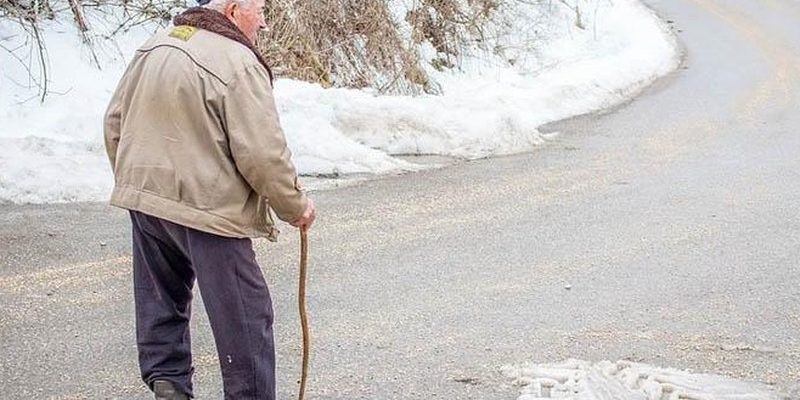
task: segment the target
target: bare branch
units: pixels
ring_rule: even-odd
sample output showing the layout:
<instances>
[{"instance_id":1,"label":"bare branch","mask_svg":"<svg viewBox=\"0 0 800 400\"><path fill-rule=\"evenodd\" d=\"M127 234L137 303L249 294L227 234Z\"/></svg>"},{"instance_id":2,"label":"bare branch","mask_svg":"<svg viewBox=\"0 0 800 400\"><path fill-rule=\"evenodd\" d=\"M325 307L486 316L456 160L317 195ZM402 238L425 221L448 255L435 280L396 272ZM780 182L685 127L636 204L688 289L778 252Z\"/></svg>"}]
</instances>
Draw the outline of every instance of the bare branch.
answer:
<instances>
[{"instance_id":1,"label":"bare branch","mask_svg":"<svg viewBox=\"0 0 800 400\"><path fill-rule=\"evenodd\" d=\"M81 5L79 0L68 0L77 25L80 31L83 33L87 32L89 29L84 16L83 9Z\"/></svg>"}]
</instances>

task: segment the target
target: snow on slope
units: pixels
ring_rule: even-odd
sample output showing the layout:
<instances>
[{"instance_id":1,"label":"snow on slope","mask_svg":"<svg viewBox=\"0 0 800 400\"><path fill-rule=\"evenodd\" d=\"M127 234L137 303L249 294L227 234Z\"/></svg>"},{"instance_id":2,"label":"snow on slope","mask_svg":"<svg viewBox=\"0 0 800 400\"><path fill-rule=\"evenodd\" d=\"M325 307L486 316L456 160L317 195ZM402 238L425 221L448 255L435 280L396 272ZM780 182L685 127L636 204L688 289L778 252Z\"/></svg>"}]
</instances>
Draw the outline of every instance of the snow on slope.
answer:
<instances>
[{"instance_id":1,"label":"snow on slope","mask_svg":"<svg viewBox=\"0 0 800 400\"><path fill-rule=\"evenodd\" d=\"M677 45L667 26L638 0L576 0L593 12L588 27L576 28L574 11L558 6L531 8L514 20L511 30L537 30L536 52L517 51L514 66L507 62L508 54L501 56L478 51L466 58L460 71L429 71L444 91L442 96L376 96L368 90L325 89L313 84L285 79L276 81L276 96L286 134L302 175L411 171L424 168L392 156L402 154L434 154L471 158L528 151L546 139L536 130L542 124L619 104L678 65ZM102 114L131 53L157 26L143 26L126 33L115 42L98 37L94 38L96 56L102 69L98 69L68 16L43 24L51 76L49 89L54 92L41 104L37 97L38 88L30 83L24 62L17 61L9 51L0 50L0 201L32 203L105 200L113 183L102 146ZM0 20L0 46L13 50L27 37L16 24ZM110 29L114 26L99 16L89 20L95 30ZM515 43L513 35L508 38L508 48L523 48L531 43Z\"/></svg>"}]
</instances>

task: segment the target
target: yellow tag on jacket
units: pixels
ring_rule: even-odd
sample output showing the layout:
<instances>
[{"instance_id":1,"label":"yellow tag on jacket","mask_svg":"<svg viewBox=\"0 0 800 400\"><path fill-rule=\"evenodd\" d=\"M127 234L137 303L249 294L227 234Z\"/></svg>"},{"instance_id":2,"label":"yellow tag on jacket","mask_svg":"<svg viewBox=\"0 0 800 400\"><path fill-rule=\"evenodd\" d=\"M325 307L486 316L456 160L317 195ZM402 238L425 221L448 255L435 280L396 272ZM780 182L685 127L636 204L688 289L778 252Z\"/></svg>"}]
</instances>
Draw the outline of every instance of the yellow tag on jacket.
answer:
<instances>
[{"instance_id":1,"label":"yellow tag on jacket","mask_svg":"<svg viewBox=\"0 0 800 400\"><path fill-rule=\"evenodd\" d=\"M187 41L194 35L197 30L197 28L185 25L181 25L174 28L169 35L169 36L183 40L183 41Z\"/></svg>"}]
</instances>

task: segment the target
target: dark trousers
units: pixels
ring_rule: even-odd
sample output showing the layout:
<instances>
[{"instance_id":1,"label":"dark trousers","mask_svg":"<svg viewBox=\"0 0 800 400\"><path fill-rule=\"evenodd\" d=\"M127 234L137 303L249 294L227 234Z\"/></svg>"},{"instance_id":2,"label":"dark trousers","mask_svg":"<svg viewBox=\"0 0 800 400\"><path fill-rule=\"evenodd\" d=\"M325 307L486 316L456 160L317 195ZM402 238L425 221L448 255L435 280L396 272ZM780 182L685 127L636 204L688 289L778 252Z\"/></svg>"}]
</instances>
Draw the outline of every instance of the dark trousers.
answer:
<instances>
[{"instance_id":1,"label":"dark trousers","mask_svg":"<svg viewBox=\"0 0 800 400\"><path fill-rule=\"evenodd\" d=\"M133 267L137 341L142 379L152 389L153 381L159 379L171 381L180 390L192 396L192 363L189 322L191 315L192 287L197 280L215 340L222 373L225 399L275 400L275 353L272 327L273 313L269 292L249 239L227 238L199 231L131 210L133 230Z\"/></svg>"}]
</instances>

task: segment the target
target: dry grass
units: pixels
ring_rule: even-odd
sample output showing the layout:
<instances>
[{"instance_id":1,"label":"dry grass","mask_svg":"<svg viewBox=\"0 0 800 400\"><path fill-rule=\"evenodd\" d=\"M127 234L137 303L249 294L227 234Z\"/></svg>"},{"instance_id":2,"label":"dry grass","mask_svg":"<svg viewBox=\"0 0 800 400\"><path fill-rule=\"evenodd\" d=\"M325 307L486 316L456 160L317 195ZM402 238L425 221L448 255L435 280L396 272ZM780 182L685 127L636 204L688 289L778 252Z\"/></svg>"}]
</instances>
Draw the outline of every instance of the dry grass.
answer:
<instances>
[{"instance_id":1,"label":"dry grass","mask_svg":"<svg viewBox=\"0 0 800 400\"><path fill-rule=\"evenodd\" d=\"M411 9L404 15L404 21L395 21L386 0L267 0L267 18L269 29L262 37L261 46L266 56L275 66L280 75L318 83L325 87L335 86L360 88L371 87L382 93L401 93L405 94L438 93L438 88L425 73L418 51L419 45L424 42L430 43L438 54L431 62L436 69L451 68L459 64L462 48L481 35L483 24L491 18L501 0L415 0ZM406 24L410 31L406 38L402 36L400 23Z\"/></svg>"},{"instance_id":2,"label":"dry grass","mask_svg":"<svg viewBox=\"0 0 800 400\"><path fill-rule=\"evenodd\" d=\"M269 27L261 39L262 48L266 56L275 66L280 75L319 83L323 86L372 87L383 93L408 93L431 92L435 90L419 64L419 57L412 44L403 40L384 0L268 0L267 20Z\"/></svg>"},{"instance_id":3,"label":"dry grass","mask_svg":"<svg viewBox=\"0 0 800 400\"><path fill-rule=\"evenodd\" d=\"M433 66L438 69L452 68L460 64L463 49L469 47L472 43L483 40L483 27L493 16L500 6L500 0L469 0L465 3L455 0L419 0L415 7L407 13L406 19L412 28L412 38L416 45L428 41L437 52L438 56L433 61Z\"/></svg>"}]
</instances>

